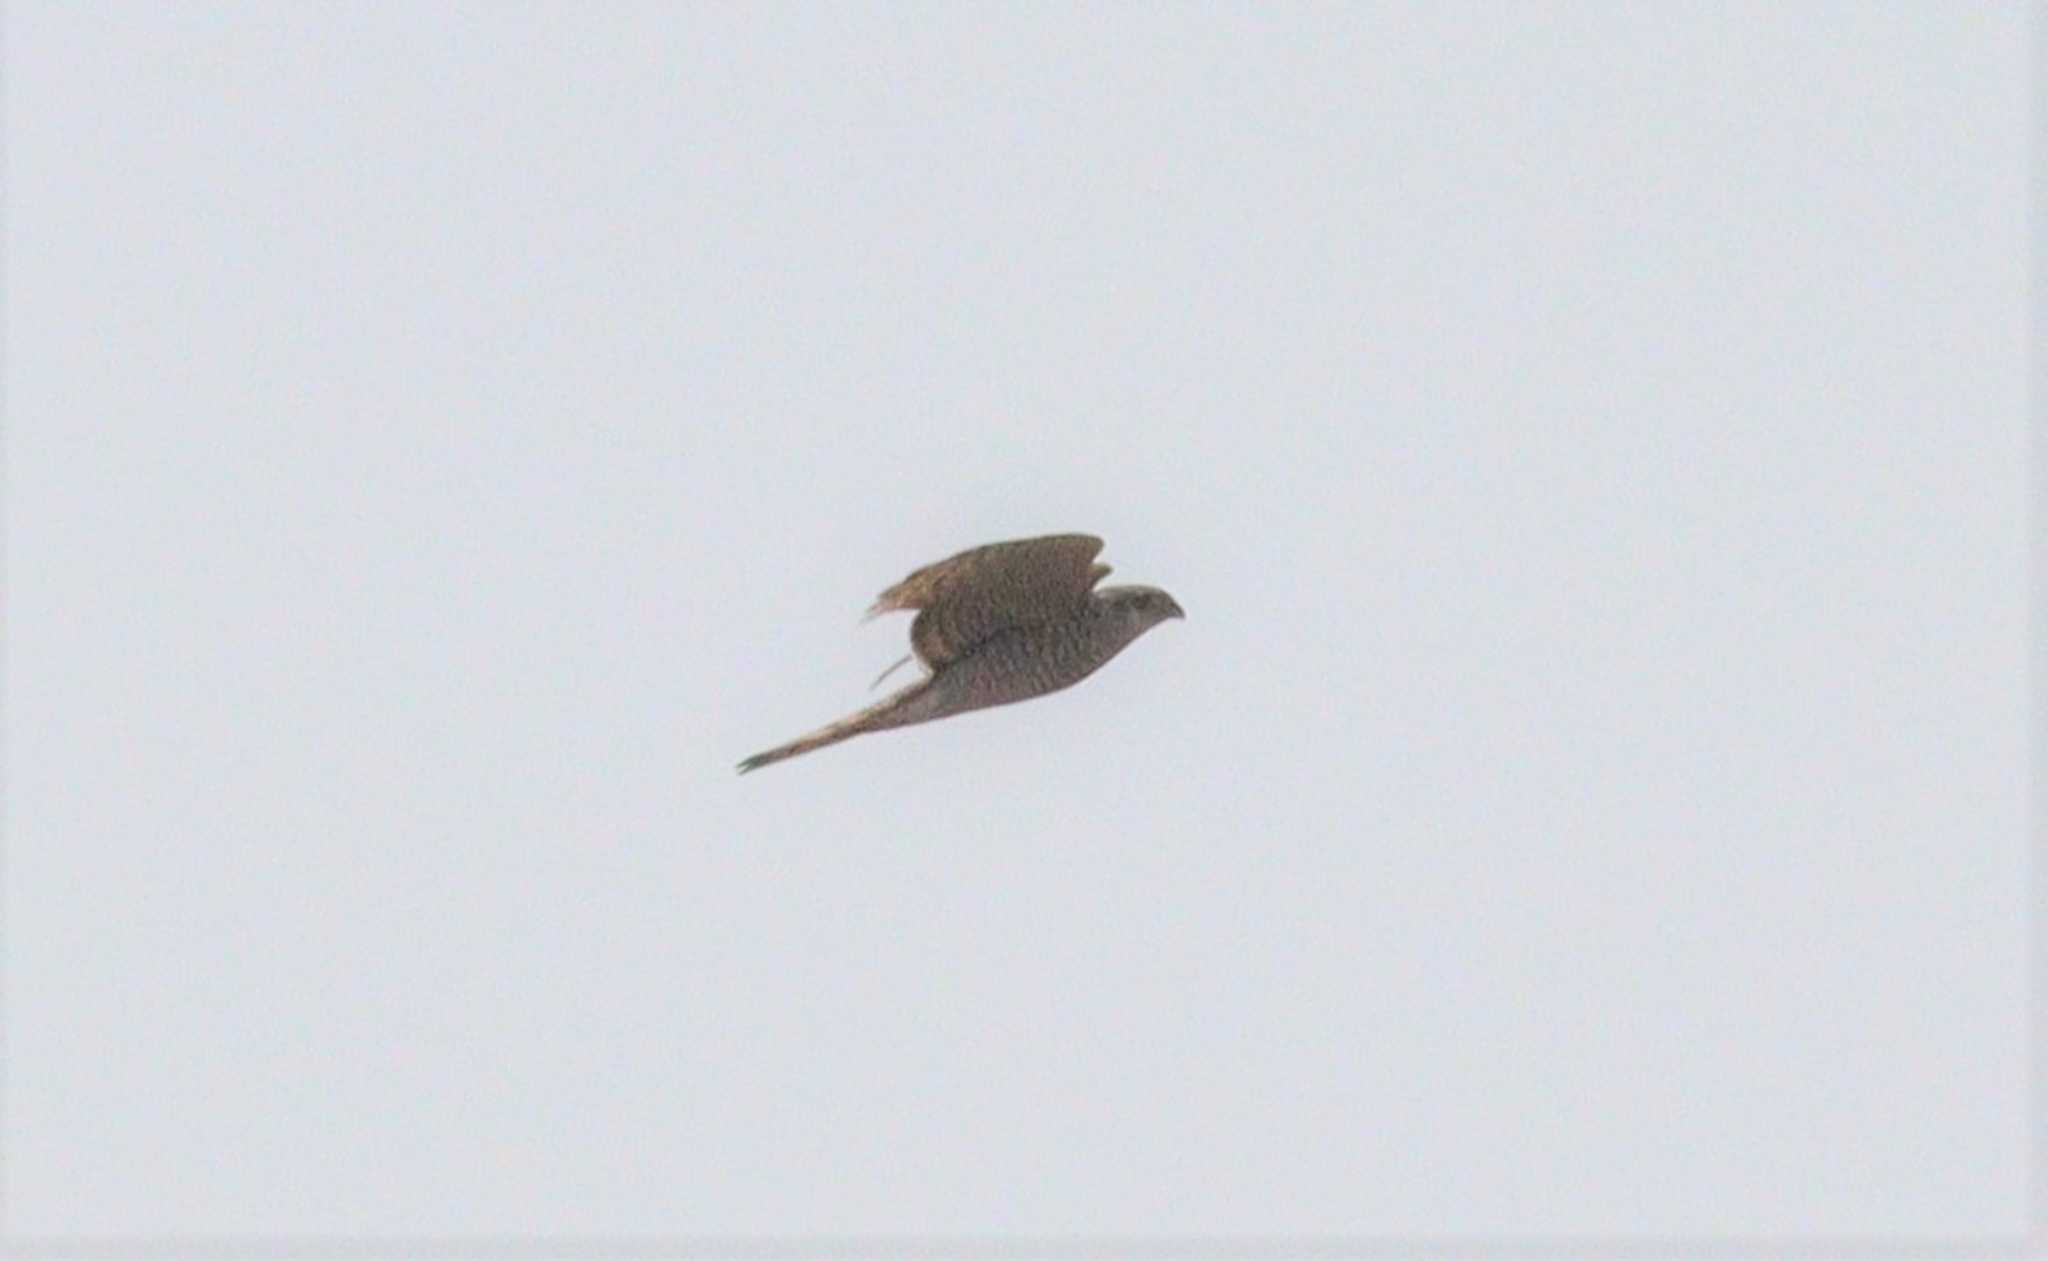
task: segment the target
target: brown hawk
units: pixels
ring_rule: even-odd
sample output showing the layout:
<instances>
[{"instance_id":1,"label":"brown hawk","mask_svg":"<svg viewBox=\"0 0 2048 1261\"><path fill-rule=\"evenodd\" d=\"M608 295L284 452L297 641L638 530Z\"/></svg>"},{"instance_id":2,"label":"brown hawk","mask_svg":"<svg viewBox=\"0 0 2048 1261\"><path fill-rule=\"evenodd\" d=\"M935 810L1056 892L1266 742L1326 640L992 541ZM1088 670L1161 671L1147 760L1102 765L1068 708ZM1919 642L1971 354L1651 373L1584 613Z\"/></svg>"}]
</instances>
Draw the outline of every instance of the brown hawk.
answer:
<instances>
[{"instance_id":1,"label":"brown hawk","mask_svg":"<svg viewBox=\"0 0 2048 1261\"><path fill-rule=\"evenodd\" d=\"M1095 561L1104 541L1089 535L1067 534L997 543L974 548L916 571L881 594L868 616L899 610L917 611L909 632L914 655L929 672L927 678L837 722L739 763L743 773L860 735L1044 695L1079 682L1160 621L1185 615L1167 592L1147 586L1095 587L1111 568Z\"/></svg>"}]
</instances>

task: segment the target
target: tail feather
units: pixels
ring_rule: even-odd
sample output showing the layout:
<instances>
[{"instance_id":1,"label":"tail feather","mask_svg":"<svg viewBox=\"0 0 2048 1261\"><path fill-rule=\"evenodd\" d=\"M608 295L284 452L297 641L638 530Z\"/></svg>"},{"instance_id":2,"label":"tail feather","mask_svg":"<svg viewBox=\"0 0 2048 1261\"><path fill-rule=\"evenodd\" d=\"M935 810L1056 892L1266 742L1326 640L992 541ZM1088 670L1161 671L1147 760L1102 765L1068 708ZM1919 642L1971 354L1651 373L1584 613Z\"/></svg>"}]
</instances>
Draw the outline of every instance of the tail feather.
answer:
<instances>
[{"instance_id":1,"label":"tail feather","mask_svg":"<svg viewBox=\"0 0 2048 1261\"><path fill-rule=\"evenodd\" d=\"M917 713L909 706L929 689L930 683L929 679L893 694L880 702L793 740L749 757L738 764L738 771L742 774L870 732L920 721L927 715Z\"/></svg>"}]
</instances>

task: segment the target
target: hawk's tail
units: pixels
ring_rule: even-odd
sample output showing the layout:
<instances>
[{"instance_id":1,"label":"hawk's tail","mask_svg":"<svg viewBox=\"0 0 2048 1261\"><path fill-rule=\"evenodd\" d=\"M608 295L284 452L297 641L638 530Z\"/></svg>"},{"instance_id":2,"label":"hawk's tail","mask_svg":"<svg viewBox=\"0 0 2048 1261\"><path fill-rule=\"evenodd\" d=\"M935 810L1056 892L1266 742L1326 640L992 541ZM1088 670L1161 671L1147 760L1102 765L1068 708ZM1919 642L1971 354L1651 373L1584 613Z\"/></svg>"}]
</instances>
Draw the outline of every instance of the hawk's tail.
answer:
<instances>
[{"instance_id":1,"label":"hawk's tail","mask_svg":"<svg viewBox=\"0 0 2048 1261\"><path fill-rule=\"evenodd\" d=\"M882 701L789 742L749 757L737 765L742 774L870 732L923 721L932 716L929 705L918 705L929 693L931 680L927 679L891 695Z\"/></svg>"}]
</instances>

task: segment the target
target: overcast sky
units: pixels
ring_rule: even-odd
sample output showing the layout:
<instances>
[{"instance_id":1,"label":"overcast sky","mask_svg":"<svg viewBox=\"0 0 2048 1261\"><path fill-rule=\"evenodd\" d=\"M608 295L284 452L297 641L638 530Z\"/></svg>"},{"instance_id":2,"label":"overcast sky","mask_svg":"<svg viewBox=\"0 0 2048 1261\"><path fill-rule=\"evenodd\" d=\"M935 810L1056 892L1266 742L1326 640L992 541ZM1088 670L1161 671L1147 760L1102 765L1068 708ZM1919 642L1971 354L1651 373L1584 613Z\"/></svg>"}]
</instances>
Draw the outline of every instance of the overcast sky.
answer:
<instances>
[{"instance_id":1,"label":"overcast sky","mask_svg":"<svg viewBox=\"0 0 2048 1261\"><path fill-rule=\"evenodd\" d=\"M631 1235L1989 1235L2025 1226L2027 27L2020 3L1214 6L13 5L6 22L4 1206L14 1234ZM851 743L741 780L735 761L866 703L906 620L856 621L880 587L963 546L1055 530L1102 534L1119 580L1165 586L1187 610L1072 692Z\"/></svg>"}]
</instances>

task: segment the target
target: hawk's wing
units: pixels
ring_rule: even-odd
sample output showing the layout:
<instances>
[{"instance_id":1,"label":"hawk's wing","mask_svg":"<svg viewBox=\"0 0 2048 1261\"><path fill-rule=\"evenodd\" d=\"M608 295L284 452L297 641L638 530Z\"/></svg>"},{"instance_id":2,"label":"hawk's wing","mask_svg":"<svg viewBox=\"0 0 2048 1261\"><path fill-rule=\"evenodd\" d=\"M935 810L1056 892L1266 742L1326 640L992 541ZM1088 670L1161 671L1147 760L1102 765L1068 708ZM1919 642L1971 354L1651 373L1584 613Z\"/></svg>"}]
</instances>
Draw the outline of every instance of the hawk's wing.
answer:
<instances>
[{"instance_id":1,"label":"hawk's wing","mask_svg":"<svg viewBox=\"0 0 2048 1261\"><path fill-rule=\"evenodd\" d=\"M1071 616L1086 599L1094 585L1111 570L1107 565L1092 563L1105 544L1098 537L1074 534L1011 541L974 548L916 571L882 593L868 615L897 610L918 610L911 629L912 648L925 665L934 671L955 660L986 639L1010 627Z\"/></svg>"}]
</instances>

